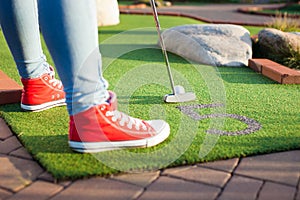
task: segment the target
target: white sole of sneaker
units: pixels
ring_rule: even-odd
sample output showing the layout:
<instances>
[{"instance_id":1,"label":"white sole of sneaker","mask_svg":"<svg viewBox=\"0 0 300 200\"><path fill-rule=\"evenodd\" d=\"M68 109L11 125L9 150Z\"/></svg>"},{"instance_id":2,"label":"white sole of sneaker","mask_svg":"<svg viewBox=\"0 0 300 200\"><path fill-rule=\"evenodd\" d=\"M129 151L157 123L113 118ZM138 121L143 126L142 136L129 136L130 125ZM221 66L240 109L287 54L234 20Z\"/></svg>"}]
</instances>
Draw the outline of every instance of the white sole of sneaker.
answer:
<instances>
[{"instance_id":1,"label":"white sole of sneaker","mask_svg":"<svg viewBox=\"0 0 300 200\"><path fill-rule=\"evenodd\" d=\"M65 100L66 99L62 99L60 100L55 101L44 103L45 104L33 105L35 106L31 105L26 105L21 103L21 108L25 111L37 112L49 109L54 107L66 105Z\"/></svg>"},{"instance_id":2,"label":"white sole of sneaker","mask_svg":"<svg viewBox=\"0 0 300 200\"><path fill-rule=\"evenodd\" d=\"M82 153L94 153L106 151L122 149L127 148L145 148L154 146L162 142L167 139L170 133L170 129L169 124L161 120L153 120L147 122L155 129L158 134L152 137L147 138L138 140L121 141L113 142L81 142L69 141L69 145L74 151Z\"/></svg>"}]
</instances>

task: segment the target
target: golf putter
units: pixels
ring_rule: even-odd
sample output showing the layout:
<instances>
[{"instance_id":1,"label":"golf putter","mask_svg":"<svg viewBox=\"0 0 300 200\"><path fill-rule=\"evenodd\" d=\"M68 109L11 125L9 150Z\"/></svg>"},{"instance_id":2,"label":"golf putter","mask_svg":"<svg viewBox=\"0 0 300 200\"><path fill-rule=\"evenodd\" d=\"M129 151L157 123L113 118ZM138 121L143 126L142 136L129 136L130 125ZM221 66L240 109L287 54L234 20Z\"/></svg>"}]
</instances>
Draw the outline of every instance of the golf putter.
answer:
<instances>
[{"instance_id":1,"label":"golf putter","mask_svg":"<svg viewBox=\"0 0 300 200\"><path fill-rule=\"evenodd\" d=\"M184 90L183 86L178 85L174 86L174 82L172 74L166 49L163 38L162 39L161 33L161 29L158 17L157 8L156 10L155 0L150 0L151 8L152 6L153 15L155 22L158 35L162 51L167 69L170 82L172 90L172 94L168 94L164 96L164 101L167 103L176 103L192 101L196 100L196 96L195 94L191 92L185 93L185 88Z\"/></svg>"}]
</instances>

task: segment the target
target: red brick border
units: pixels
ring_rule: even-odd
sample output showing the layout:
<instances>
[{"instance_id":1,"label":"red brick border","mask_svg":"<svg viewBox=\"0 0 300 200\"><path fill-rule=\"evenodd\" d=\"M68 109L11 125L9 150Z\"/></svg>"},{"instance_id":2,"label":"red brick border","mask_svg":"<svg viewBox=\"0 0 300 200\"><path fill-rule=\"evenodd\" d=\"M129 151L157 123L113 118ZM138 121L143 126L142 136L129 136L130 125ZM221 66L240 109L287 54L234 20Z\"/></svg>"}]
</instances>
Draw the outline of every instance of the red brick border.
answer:
<instances>
[{"instance_id":1,"label":"red brick border","mask_svg":"<svg viewBox=\"0 0 300 200\"><path fill-rule=\"evenodd\" d=\"M2 71L0 69L0 105L3 104L16 103L20 102L21 98L22 88L22 86L21 86L9 77Z\"/></svg>"},{"instance_id":2,"label":"red brick border","mask_svg":"<svg viewBox=\"0 0 300 200\"><path fill-rule=\"evenodd\" d=\"M300 72L289 68L268 59L249 59L248 66L254 70L255 71L262 74L267 77L279 83L284 84L300 84Z\"/></svg>"}]
</instances>

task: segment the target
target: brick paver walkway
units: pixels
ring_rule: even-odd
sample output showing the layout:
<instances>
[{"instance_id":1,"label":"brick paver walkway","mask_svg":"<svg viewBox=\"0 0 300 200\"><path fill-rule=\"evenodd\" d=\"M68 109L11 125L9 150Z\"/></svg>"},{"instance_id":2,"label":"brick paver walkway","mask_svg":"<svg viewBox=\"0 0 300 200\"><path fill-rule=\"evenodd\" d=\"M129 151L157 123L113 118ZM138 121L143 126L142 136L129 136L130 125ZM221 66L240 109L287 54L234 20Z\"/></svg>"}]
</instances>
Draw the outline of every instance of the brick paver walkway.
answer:
<instances>
[{"instance_id":1,"label":"brick paver walkway","mask_svg":"<svg viewBox=\"0 0 300 200\"><path fill-rule=\"evenodd\" d=\"M66 200L87 199L107 199L111 200L118 199L135 199L139 200L158 199L170 200L181 199L195 199L200 200L204 199L235 200L248 200L252 199L265 200L300 200L300 150L289 151L238 159L238 158L227 160L182 167L174 168L152 172L137 174L125 174L106 178L98 177L74 181L68 181L56 183L53 177L42 168L27 152L2 119L0 117L0 200L12 199L33 200L31 199L46 200L57 200L61 199Z\"/></svg>"},{"instance_id":2,"label":"brick paver walkway","mask_svg":"<svg viewBox=\"0 0 300 200\"><path fill-rule=\"evenodd\" d=\"M152 172L133 174L126 174L114 176L108 178L96 177L84 180L68 181L56 183L53 177L42 168L39 164L34 161L7 126L2 118L0 120L0 199L16 199L29 200L36 199L40 200L45 199L63 200L90 199L135 199L139 200L158 199L195 199L200 200L204 199L235 200L248 199L269 200L300 200L300 150L290 151L250 157L238 159L238 158L227 160L182 167L173 168Z\"/></svg>"}]
</instances>

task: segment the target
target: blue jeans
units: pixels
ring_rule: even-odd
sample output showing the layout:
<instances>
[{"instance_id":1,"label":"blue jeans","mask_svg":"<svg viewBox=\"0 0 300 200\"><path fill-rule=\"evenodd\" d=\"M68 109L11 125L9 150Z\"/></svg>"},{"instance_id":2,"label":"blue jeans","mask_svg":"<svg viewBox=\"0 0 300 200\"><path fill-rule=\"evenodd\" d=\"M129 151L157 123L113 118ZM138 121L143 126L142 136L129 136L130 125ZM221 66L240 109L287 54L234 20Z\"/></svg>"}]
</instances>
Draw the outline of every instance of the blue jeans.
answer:
<instances>
[{"instance_id":1,"label":"blue jeans","mask_svg":"<svg viewBox=\"0 0 300 200\"><path fill-rule=\"evenodd\" d=\"M0 20L2 29L7 42L17 66L19 73L22 78L36 78L43 74L48 73L49 67L41 46L40 29L53 59L60 78L63 84L66 95L66 101L69 114L73 115L105 102L108 97L107 86L108 85L102 75L101 55L99 50L96 8L95 0L0 0Z\"/></svg>"}]
</instances>

